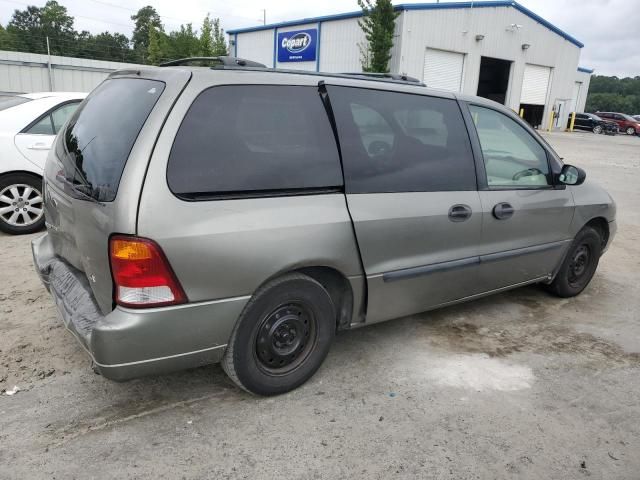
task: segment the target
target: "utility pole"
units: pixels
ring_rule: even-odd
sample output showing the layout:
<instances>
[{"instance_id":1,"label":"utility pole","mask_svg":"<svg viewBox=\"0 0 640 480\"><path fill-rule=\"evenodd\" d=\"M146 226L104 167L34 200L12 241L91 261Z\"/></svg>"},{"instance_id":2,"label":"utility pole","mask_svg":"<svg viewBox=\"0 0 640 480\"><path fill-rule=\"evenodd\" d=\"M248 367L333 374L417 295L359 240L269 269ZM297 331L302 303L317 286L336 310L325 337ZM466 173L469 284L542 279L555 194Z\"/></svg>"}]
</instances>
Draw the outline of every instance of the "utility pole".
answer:
<instances>
[{"instance_id":1,"label":"utility pole","mask_svg":"<svg viewBox=\"0 0 640 480\"><path fill-rule=\"evenodd\" d=\"M266 25L266 9L262 9L263 11L263 25Z\"/></svg>"},{"instance_id":2,"label":"utility pole","mask_svg":"<svg viewBox=\"0 0 640 480\"><path fill-rule=\"evenodd\" d=\"M46 37L47 53L48 57L48 61L47 63L48 69L49 85L50 91L54 91L54 85L52 73L51 56L50 51L50 47L49 38L47 35Z\"/></svg>"}]
</instances>

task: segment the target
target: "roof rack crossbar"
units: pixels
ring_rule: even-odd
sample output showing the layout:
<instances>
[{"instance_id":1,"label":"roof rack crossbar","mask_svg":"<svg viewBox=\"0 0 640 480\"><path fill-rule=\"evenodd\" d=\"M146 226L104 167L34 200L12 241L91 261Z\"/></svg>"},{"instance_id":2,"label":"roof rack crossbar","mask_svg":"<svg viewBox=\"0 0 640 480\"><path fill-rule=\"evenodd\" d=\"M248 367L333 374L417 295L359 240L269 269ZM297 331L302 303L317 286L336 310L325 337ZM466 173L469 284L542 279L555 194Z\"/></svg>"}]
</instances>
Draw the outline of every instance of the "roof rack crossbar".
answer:
<instances>
[{"instance_id":1,"label":"roof rack crossbar","mask_svg":"<svg viewBox=\"0 0 640 480\"><path fill-rule=\"evenodd\" d=\"M168 61L158 65L161 67L176 66L187 65L198 62L201 63L207 62L220 64L224 66L256 67L266 68L265 64L241 58L229 56L216 56L214 57L190 57Z\"/></svg>"},{"instance_id":2,"label":"roof rack crossbar","mask_svg":"<svg viewBox=\"0 0 640 480\"><path fill-rule=\"evenodd\" d=\"M417 78L402 74L385 73L371 72L343 72L342 74L347 76L368 77L372 78L389 79L410 83L414 83L426 86L423 82L418 79Z\"/></svg>"}]
</instances>

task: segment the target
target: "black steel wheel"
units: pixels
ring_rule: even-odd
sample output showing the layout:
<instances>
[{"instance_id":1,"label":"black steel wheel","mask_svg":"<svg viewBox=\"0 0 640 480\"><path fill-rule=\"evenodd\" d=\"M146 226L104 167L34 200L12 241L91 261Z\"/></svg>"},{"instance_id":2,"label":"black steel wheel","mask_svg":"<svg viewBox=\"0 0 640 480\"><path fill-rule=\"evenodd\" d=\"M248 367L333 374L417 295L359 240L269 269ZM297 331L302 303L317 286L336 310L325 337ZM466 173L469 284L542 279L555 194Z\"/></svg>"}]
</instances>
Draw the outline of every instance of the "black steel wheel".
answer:
<instances>
[{"instance_id":1,"label":"black steel wheel","mask_svg":"<svg viewBox=\"0 0 640 480\"><path fill-rule=\"evenodd\" d=\"M583 243L576 248L572 253L572 256L569 264L568 275L568 284L575 287L580 284L588 270L591 256L589 245L587 243Z\"/></svg>"},{"instance_id":2,"label":"black steel wheel","mask_svg":"<svg viewBox=\"0 0 640 480\"><path fill-rule=\"evenodd\" d=\"M299 366L307 357L309 353L315 346L317 338L317 322L311 308L301 302L291 302L279 306L262 320L256 334L255 351L258 366L270 375L285 375Z\"/></svg>"},{"instance_id":3,"label":"black steel wheel","mask_svg":"<svg viewBox=\"0 0 640 480\"><path fill-rule=\"evenodd\" d=\"M585 227L578 234L571 245L559 270L554 280L547 288L553 293L561 297L571 297L577 295L583 291L591 280L597 268L602 248L602 239L599 233L594 229L590 227Z\"/></svg>"},{"instance_id":4,"label":"black steel wheel","mask_svg":"<svg viewBox=\"0 0 640 480\"><path fill-rule=\"evenodd\" d=\"M222 366L229 377L239 386L248 392L260 395L273 395L290 391L307 381L318 369L327 355L336 330L336 310L329 294L321 284L307 275L292 273L268 282L255 293L244 309L233 330L222 361Z\"/></svg>"}]
</instances>

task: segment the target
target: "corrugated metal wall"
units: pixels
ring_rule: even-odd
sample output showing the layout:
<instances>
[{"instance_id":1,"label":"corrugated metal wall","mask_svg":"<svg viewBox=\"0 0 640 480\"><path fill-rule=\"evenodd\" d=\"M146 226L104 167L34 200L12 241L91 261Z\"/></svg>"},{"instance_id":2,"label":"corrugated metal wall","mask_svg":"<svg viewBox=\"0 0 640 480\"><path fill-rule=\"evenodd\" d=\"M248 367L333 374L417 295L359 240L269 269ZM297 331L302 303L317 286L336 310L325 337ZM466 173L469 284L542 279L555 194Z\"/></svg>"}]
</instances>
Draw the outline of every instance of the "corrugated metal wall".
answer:
<instances>
[{"instance_id":1,"label":"corrugated metal wall","mask_svg":"<svg viewBox=\"0 0 640 480\"><path fill-rule=\"evenodd\" d=\"M356 18L352 18L337 21L323 22L321 28L320 51L320 71L331 72L361 72L360 52L359 45L365 45L365 39L364 34L358 24Z\"/></svg>"},{"instance_id":2,"label":"corrugated metal wall","mask_svg":"<svg viewBox=\"0 0 640 480\"><path fill-rule=\"evenodd\" d=\"M519 110L525 64L531 64L552 67L551 84L548 92L543 124L546 125L552 107L559 101L571 98L580 52L578 47L514 8L502 7L473 9L411 10L404 13L403 39L399 71L422 78L425 48L434 48L465 53L462 93L477 94L481 56L485 56L512 61L511 76L505 104L515 110ZM476 41L476 35L485 35L482 40ZM531 45L525 50L521 49L523 44ZM561 115L568 113L565 108ZM512 28L513 24L521 26Z\"/></svg>"},{"instance_id":3,"label":"corrugated metal wall","mask_svg":"<svg viewBox=\"0 0 640 480\"><path fill-rule=\"evenodd\" d=\"M563 105L558 125L565 124L576 81L585 81L576 77L580 48L514 7L502 6L498 7L404 10L396 20L396 33L390 66L392 72L405 74L422 79L424 74L425 53L427 48L462 53L464 57L461 92L473 95L477 94L481 59L482 55L512 62L505 104L517 112L520 106L525 64L551 67L551 79L546 96L543 126L547 125L551 109ZM305 28L319 28L320 48L319 70L330 72L362 71L359 45L364 44L364 36L355 17L282 27L276 31L294 30ZM276 29L267 30L237 34L239 46L238 55L273 65ZM281 68L315 70L314 62L292 62L275 65ZM587 83L579 103L584 107ZM485 36L482 40L476 40L477 35ZM522 49L523 44L530 45L527 49Z\"/></svg>"},{"instance_id":4,"label":"corrugated metal wall","mask_svg":"<svg viewBox=\"0 0 640 480\"><path fill-rule=\"evenodd\" d=\"M235 52L235 56L248 59L262 63L270 67L274 67L274 29L269 29L230 36L230 40L237 43L231 51Z\"/></svg>"},{"instance_id":5,"label":"corrugated metal wall","mask_svg":"<svg viewBox=\"0 0 640 480\"><path fill-rule=\"evenodd\" d=\"M50 91L52 85L54 91L66 91L89 92L103 80L112 71L125 68L131 68L134 64L111 62L69 57L51 56L51 69L52 77L50 82L47 55L20 52L0 51L0 92L26 93Z\"/></svg>"}]
</instances>

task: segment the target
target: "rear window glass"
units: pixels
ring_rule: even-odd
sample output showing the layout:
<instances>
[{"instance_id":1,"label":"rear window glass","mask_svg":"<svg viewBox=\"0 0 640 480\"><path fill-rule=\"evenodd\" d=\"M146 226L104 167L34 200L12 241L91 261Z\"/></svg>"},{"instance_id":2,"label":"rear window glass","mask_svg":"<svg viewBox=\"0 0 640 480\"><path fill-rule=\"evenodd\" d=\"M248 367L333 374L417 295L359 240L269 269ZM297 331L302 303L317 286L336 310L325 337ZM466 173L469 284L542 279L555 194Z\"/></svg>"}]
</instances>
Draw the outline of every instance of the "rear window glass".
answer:
<instances>
[{"instance_id":1,"label":"rear window glass","mask_svg":"<svg viewBox=\"0 0 640 480\"><path fill-rule=\"evenodd\" d=\"M0 111L31 101L31 99L23 97L18 96L0 95Z\"/></svg>"},{"instance_id":2,"label":"rear window glass","mask_svg":"<svg viewBox=\"0 0 640 480\"><path fill-rule=\"evenodd\" d=\"M145 79L124 78L107 80L98 86L75 112L57 145L57 153L65 167L65 176L82 192L100 201L114 201L125 164L138 135L148 116L164 89L164 82Z\"/></svg>"},{"instance_id":3,"label":"rear window glass","mask_svg":"<svg viewBox=\"0 0 640 480\"><path fill-rule=\"evenodd\" d=\"M169 159L167 177L170 188L176 195L218 194L222 193L322 188L342 185L342 178L338 152L332 130L316 87L290 86L240 85L213 87L202 92L191 105L176 135Z\"/></svg>"}]
</instances>

